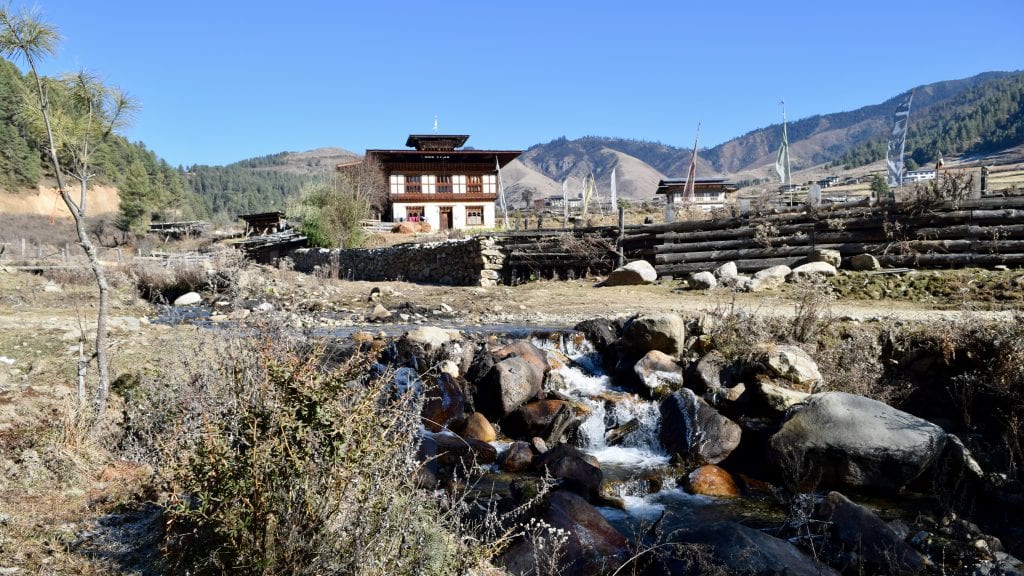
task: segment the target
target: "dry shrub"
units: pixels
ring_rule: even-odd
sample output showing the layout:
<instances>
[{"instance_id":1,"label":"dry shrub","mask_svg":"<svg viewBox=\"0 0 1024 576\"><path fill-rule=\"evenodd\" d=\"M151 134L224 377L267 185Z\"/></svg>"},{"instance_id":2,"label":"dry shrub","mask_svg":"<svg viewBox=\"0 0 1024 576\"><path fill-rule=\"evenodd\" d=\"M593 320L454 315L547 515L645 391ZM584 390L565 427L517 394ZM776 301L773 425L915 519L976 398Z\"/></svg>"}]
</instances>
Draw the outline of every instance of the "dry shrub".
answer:
<instances>
[{"instance_id":1,"label":"dry shrub","mask_svg":"<svg viewBox=\"0 0 1024 576\"><path fill-rule=\"evenodd\" d=\"M487 555L461 531L461 500L451 501L416 488L419 398L398 394L388 374L371 376L371 358L356 354L344 360L329 357L322 348L288 344L279 334L257 338L258 349L251 350L253 339L238 340L227 347L212 366L197 361L181 383L137 389L130 403L130 449L138 455L157 454L161 475L173 489L165 504L167 531L165 545L174 572L247 574L459 574Z\"/></svg>"},{"instance_id":2,"label":"dry shrub","mask_svg":"<svg viewBox=\"0 0 1024 576\"><path fill-rule=\"evenodd\" d=\"M795 314L792 323L791 337L798 342L807 343L815 341L823 329L834 322L834 317L831 310L831 304L836 298L829 283L824 281L808 279L796 284L794 300Z\"/></svg>"}]
</instances>

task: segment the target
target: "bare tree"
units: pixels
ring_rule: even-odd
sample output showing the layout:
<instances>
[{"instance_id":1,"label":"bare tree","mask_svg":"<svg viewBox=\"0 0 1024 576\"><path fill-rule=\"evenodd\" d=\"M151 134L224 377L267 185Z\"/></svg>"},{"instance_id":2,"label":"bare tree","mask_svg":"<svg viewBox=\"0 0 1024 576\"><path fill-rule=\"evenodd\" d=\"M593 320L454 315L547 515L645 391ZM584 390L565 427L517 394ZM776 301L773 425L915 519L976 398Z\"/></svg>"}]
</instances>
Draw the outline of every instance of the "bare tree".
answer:
<instances>
[{"instance_id":1,"label":"bare tree","mask_svg":"<svg viewBox=\"0 0 1024 576\"><path fill-rule=\"evenodd\" d=\"M49 147L47 153L57 181L57 191L74 220L78 243L86 254L97 283L99 302L97 318L97 330L93 357L96 361L98 378L94 402L94 425L101 421L106 409L110 380L107 353L107 320L109 312L109 286L95 247L89 238L85 225L88 185L93 175L90 171L90 155L99 141L111 135L116 128L123 126L135 107L123 92L106 87L93 76L84 72L55 81L41 77L36 66L43 58L54 55L61 36L55 27L40 20L36 12L27 10L15 15L6 7L0 7L0 53L9 58L25 60L35 83L35 103L28 107L28 113L45 135ZM79 402L85 404L85 372L91 359L81 355L79 362ZM78 202L73 199L67 186L66 175L76 180L81 184Z\"/></svg>"}]
</instances>

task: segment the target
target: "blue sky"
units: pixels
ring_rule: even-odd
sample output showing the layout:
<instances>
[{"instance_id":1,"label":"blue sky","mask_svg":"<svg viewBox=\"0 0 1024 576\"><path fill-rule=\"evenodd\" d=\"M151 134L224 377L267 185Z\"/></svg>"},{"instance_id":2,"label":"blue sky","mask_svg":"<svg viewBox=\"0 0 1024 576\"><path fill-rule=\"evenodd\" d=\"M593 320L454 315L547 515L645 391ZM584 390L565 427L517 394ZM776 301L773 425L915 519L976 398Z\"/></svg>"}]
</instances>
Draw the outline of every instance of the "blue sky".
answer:
<instances>
[{"instance_id":1,"label":"blue sky","mask_svg":"<svg viewBox=\"0 0 1024 576\"><path fill-rule=\"evenodd\" d=\"M137 97L143 108L126 136L144 143L174 165L219 164L281 151L337 146L361 153L366 148L401 148L408 133L430 132L435 113L442 132L471 134L469 146L515 150L563 136L602 135L650 140L691 147L696 126L701 121L701 147L708 147L780 120L779 100L785 98L789 119L874 105L914 86L996 70L1024 70L1024 3L1020 0L977 0L973 2L876 0L743 2L643 1L448 1L339 2L299 0L288 2L193 0L155 2L44 0L31 4L11 0L14 8L35 5L64 35L59 55L42 66L45 74L86 68Z\"/></svg>"}]
</instances>

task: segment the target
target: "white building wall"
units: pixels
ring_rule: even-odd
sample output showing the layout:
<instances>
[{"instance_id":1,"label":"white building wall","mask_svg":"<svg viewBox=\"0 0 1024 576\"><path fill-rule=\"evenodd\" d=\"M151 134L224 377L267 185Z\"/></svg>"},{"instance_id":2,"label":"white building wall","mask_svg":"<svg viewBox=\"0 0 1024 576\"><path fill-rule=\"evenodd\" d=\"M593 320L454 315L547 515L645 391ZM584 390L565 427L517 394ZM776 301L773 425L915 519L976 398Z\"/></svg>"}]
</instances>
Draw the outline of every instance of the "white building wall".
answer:
<instances>
[{"instance_id":1,"label":"white building wall","mask_svg":"<svg viewBox=\"0 0 1024 576\"><path fill-rule=\"evenodd\" d=\"M496 206L493 202L491 203L486 203L483 205L484 225L485 228L494 228L496 225L496 219L495 215L496 211Z\"/></svg>"},{"instance_id":2,"label":"white building wall","mask_svg":"<svg viewBox=\"0 0 1024 576\"><path fill-rule=\"evenodd\" d=\"M460 229L469 227L474 228L493 228L496 224L496 208L494 202L478 201L473 202L448 202L436 203L422 202L405 204L396 202L392 204L393 220L397 222L407 217L406 205L423 206L427 221L435 231L440 228L440 206L452 206L453 228ZM471 225L467 224L466 209L470 206L483 206L483 225L475 224Z\"/></svg>"}]
</instances>

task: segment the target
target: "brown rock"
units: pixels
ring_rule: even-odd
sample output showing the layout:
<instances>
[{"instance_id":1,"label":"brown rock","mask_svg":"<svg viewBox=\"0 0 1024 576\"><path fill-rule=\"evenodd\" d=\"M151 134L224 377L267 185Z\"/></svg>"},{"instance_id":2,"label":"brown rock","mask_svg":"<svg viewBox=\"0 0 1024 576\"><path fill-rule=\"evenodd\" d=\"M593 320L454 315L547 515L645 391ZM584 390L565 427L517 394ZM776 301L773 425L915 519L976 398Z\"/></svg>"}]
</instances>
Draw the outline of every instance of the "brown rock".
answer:
<instances>
[{"instance_id":1,"label":"brown rock","mask_svg":"<svg viewBox=\"0 0 1024 576\"><path fill-rule=\"evenodd\" d=\"M411 234L417 232L420 228L413 223L409 222L401 222L392 227L391 232L401 234Z\"/></svg>"},{"instance_id":2,"label":"brown rock","mask_svg":"<svg viewBox=\"0 0 1024 576\"><path fill-rule=\"evenodd\" d=\"M474 412L468 416L466 424L463 433L463 437L479 440L485 442L493 442L498 438L494 428L484 415L479 412Z\"/></svg>"},{"instance_id":3,"label":"brown rock","mask_svg":"<svg viewBox=\"0 0 1024 576\"><path fill-rule=\"evenodd\" d=\"M691 493L701 495L732 498L739 496L739 492L731 475L723 469L714 465L704 465L691 472L688 478L688 488Z\"/></svg>"},{"instance_id":4,"label":"brown rock","mask_svg":"<svg viewBox=\"0 0 1024 576\"><path fill-rule=\"evenodd\" d=\"M503 455L501 459L501 469L506 472L515 473L523 472L529 469L533 459L533 452L531 447L527 442L518 441L512 443Z\"/></svg>"}]
</instances>

